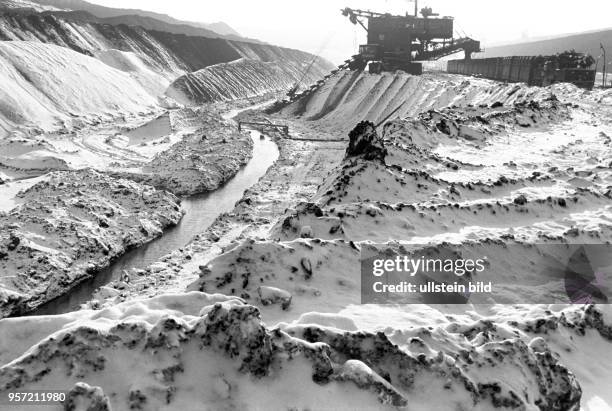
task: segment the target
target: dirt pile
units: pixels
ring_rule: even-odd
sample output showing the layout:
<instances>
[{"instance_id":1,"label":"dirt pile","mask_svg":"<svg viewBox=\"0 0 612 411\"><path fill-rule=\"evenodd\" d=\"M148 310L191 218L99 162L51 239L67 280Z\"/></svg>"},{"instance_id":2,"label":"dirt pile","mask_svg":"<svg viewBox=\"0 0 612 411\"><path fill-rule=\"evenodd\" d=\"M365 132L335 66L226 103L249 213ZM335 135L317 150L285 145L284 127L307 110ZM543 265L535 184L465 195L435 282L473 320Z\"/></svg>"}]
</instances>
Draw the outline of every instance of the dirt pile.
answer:
<instances>
[{"instance_id":1,"label":"dirt pile","mask_svg":"<svg viewBox=\"0 0 612 411\"><path fill-rule=\"evenodd\" d=\"M38 183L18 194L19 206L0 216L0 317L29 310L64 293L76 283L95 275L97 271L105 267L116 257L161 235L165 228L177 224L182 216L178 199L171 194L123 179L116 179L91 170L76 172L59 172L51 173Z\"/></svg>"},{"instance_id":2,"label":"dirt pile","mask_svg":"<svg viewBox=\"0 0 612 411\"><path fill-rule=\"evenodd\" d=\"M5 104L0 104L0 137L19 125L27 124L29 129L61 128L62 121L96 112L99 116L113 112L135 112L134 103L138 103L142 112L155 103L170 108L177 103L168 99L164 94L171 82L183 75L217 65L219 67L188 76L171 88L169 94L189 103L247 97L291 87L316 57L301 51L263 44L201 36L193 36L143 28L142 25L104 24L78 18L79 12L70 12L66 15L35 12L31 9L14 10L10 9L0 11L0 40L7 44L21 44L20 56L3 51L0 56L7 60L1 65L7 73L0 72L0 95ZM314 80L331 67L331 63L319 58L313 62L311 73L304 80ZM233 69L224 63L244 61ZM64 90L72 90L76 98L67 98ZM124 91L120 99L115 96L115 87ZM15 60L24 56L29 60L24 64L19 64ZM240 70L248 71L249 66L252 70L244 77L240 77ZM93 58L104 63L96 65L86 58ZM82 98L83 90L90 91L86 99ZM100 91L101 85L108 91L108 96ZM41 72L50 73L52 77L41 76ZM65 61L78 61L66 66ZM15 81L20 89L15 89Z\"/></svg>"}]
</instances>

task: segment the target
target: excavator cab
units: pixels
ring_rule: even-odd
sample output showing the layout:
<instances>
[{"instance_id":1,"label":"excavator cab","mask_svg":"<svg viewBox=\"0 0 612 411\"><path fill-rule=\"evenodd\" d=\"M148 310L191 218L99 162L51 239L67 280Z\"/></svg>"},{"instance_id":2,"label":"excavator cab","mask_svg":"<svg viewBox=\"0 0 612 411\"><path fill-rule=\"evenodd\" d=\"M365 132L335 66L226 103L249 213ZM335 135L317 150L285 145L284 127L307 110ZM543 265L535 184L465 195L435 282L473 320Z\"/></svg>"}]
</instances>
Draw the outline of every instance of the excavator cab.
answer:
<instances>
[{"instance_id":1,"label":"excavator cab","mask_svg":"<svg viewBox=\"0 0 612 411\"><path fill-rule=\"evenodd\" d=\"M382 73L383 69L383 65L381 61L373 61L368 64L368 72L371 74L378 74Z\"/></svg>"},{"instance_id":2,"label":"excavator cab","mask_svg":"<svg viewBox=\"0 0 612 411\"><path fill-rule=\"evenodd\" d=\"M382 63L382 71L389 72L400 70L416 75L422 74L422 64L417 62L428 60L436 60L462 50L466 53L466 59L470 58L472 53L480 51L480 43L468 37L454 39L454 21L452 17L442 17L430 7L421 8L421 18L417 13L419 2L415 2L415 15L397 15L347 8L341 10L342 15L349 18L352 24L358 24L367 32L367 44L359 45L359 54L353 57L352 61L348 62L350 70L363 70L368 66L371 73L378 72L380 65L374 64L370 67L369 62Z\"/></svg>"}]
</instances>

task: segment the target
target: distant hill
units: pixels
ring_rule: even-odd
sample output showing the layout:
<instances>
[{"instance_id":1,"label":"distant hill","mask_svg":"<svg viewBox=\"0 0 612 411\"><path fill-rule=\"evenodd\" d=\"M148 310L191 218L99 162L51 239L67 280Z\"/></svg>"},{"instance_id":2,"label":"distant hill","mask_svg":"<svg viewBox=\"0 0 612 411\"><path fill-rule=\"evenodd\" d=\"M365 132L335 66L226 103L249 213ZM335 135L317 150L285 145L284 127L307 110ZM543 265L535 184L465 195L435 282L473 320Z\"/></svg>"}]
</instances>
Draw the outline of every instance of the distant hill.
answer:
<instances>
[{"instance_id":1,"label":"distant hill","mask_svg":"<svg viewBox=\"0 0 612 411\"><path fill-rule=\"evenodd\" d=\"M241 37L241 35L225 22L216 22L214 23L207 23L209 24L200 23L203 27L216 32L223 35L230 36L230 35L234 36ZM199 23L194 23L197 24Z\"/></svg>"},{"instance_id":2,"label":"distant hill","mask_svg":"<svg viewBox=\"0 0 612 411\"><path fill-rule=\"evenodd\" d=\"M600 47L601 42L607 49L607 63L612 62L612 29L606 30L568 35L544 40L513 44L486 48L484 53L480 53L475 57L498 57L518 55L548 55L557 53L572 49L589 54L596 58L601 54ZM601 71L602 65L600 61L599 70ZM609 72L612 66L609 66Z\"/></svg>"},{"instance_id":3,"label":"distant hill","mask_svg":"<svg viewBox=\"0 0 612 411\"><path fill-rule=\"evenodd\" d=\"M195 36L211 38L224 38L234 40L243 40L242 38L232 35L224 35L210 29L199 27L185 23L178 24L166 22L155 18L133 14L110 17L99 17L88 11L76 10L65 11L45 11L41 13L44 15L52 15L67 20L94 23L116 25L140 26L148 30L153 30L176 34L182 34L190 36Z\"/></svg>"},{"instance_id":4,"label":"distant hill","mask_svg":"<svg viewBox=\"0 0 612 411\"><path fill-rule=\"evenodd\" d=\"M210 24L205 23L184 21L174 18L168 15L144 10L134 9L124 9L107 7L87 2L83 0L31 0L41 5L52 6L61 9L86 11L99 18L114 18L130 16L139 16L147 19L149 23L153 19L173 25L182 26L186 25L215 33L229 39L238 40L247 40L227 24L223 22L210 23ZM205 36L210 38L211 34L200 33ZM186 34L183 30L176 34Z\"/></svg>"}]
</instances>

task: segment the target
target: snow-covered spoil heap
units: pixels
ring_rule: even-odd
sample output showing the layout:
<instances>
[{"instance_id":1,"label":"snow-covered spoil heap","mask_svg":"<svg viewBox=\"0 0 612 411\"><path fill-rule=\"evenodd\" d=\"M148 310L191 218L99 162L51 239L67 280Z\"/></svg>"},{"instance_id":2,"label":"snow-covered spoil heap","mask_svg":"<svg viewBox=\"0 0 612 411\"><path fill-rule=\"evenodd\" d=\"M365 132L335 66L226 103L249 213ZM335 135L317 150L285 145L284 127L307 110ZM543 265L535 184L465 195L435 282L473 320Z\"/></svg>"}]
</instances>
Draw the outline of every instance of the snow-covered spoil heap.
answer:
<instances>
[{"instance_id":1,"label":"snow-covered spoil heap","mask_svg":"<svg viewBox=\"0 0 612 411\"><path fill-rule=\"evenodd\" d=\"M416 116L425 111L448 107L489 106L495 103L508 105L517 102L539 100L550 96L551 90L514 84L503 84L493 81L450 75L427 73L421 76L415 76L400 72L375 75L363 72L342 70L326 80L324 84L313 93L293 103L281 110L280 114L292 118L297 117L307 121L309 126L318 129L332 129L337 132L348 133L359 121L368 120L377 124L396 109L396 117L403 118ZM581 91L573 90L574 95Z\"/></svg>"},{"instance_id":2,"label":"snow-covered spoil heap","mask_svg":"<svg viewBox=\"0 0 612 411\"><path fill-rule=\"evenodd\" d=\"M65 390L71 386L70 401L117 409L167 409L200 410L203 404L212 408L267 409L394 409L406 407L417 410L462 408L480 410L505 409L578 410L582 392L575 376L563 366L541 337L546 334L596 337L611 332L602 312L591 306L575 311L556 314L533 313L533 319L514 323L464 319L454 324L447 319L435 326L415 328L391 335L381 332L353 331L330 326L301 323L270 329L262 322L258 309L232 297L193 292L121 304L109 310L68 314L48 319L63 329L38 341L43 332L28 318L0 321L0 329L7 332L5 357L14 359L0 368L0 390L57 389ZM14 344L18 336L9 332L16 328L29 337Z\"/></svg>"},{"instance_id":3,"label":"snow-covered spoil heap","mask_svg":"<svg viewBox=\"0 0 612 411\"><path fill-rule=\"evenodd\" d=\"M76 172L59 172L51 173L38 183L17 195L19 205L7 213L0 214L0 317L29 310L64 293L78 282L95 275L97 271L107 266L113 259L127 251L159 236L165 228L177 224L182 215L177 198L169 193L156 190L149 186L138 184L128 180L112 178L91 170Z\"/></svg>"},{"instance_id":4,"label":"snow-covered spoil heap","mask_svg":"<svg viewBox=\"0 0 612 411\"><path fill-rule=\"evenodd\" d=\"M188 34L171 32L176 28L189 29L186 25L169 27L161 22L159 28L149 29L143 26L157 23L155 19L139 19L134 16L122 16L118 19L97 22L91 14L77 11L73 13L37 13L30 10L0 10L0 40L15 40L34 41L55 44L91 56L95 56L118 65L133 62L155 72L161 81L168 82L180 75L199 70L212 65L229 62L242 58L270 62L275 61L279 62L284 61L306 65L311 62L314 56L301 51L253 42L232 40L221 38L212 32L210 36L200 35L196 32ZM330 63L320 61L315 63L315 67L322 64L326 69L330 69ZM134 20L122 22L121 19Z\"/></svg>"},{"instance_id":5,"label":"snow-covered spoil heap","mask_svg":"<svg viewBox=\"0 0 612 411\"><path fill-rule=\"evenodd\" d=\"M241 59L228 63L218 64L181 76L172 83L165 94L186 105L195 105L217 101L225 101L240 98L247 98L273 92L285 91L292 87L299 79L306 84L316 80L324 73L327 67L326 63L314 64L305 76L306 65L298 60L289 59L276 61L266 61L247 59Z\"/></svg>"},{"instance_id":6,"label":"snow-covered spoil heap","mask_svg":"<svg viewBox=\"0 0 612 411\"><path fill-rule=\"evenodd\" d=\"M308 53L266 44L222 38L208 30L187 25L170 25L154 19L134 16L120 16L116 19L98 21L92 14L78 11L40 13L33 9L20 9L18 2L0 5L0 40L3 44L0 55L0 138L15 126L27 125L31 128L59 128L66 119L94 114L100 116L118 112L146 111L147 106L161 102L164 106L176 104L164 95L172 81L178 80L168 93L189 104L248 97L289 88L313 62L305 82L313 81L330 69L331 64ZM194 30L189 36L175 31ZM208 31L212 37L197 34Z\"/></svg>"},{"instance_id":7,"label":"snow-covered spoil heap","mask_svg":"<svg viewBox=\"0 0 612 411\"><path fill-rule=\"evenodd\" d=\"M112 68L98 60L62 47L34 42L0 42L0 137L4 137L14 126L27 125L37 128L56 128L61 126L62 122L77 116L110 119L112 114L144 111L157 105L157 101L128 74Z\"/></svg>"}]
</instances>

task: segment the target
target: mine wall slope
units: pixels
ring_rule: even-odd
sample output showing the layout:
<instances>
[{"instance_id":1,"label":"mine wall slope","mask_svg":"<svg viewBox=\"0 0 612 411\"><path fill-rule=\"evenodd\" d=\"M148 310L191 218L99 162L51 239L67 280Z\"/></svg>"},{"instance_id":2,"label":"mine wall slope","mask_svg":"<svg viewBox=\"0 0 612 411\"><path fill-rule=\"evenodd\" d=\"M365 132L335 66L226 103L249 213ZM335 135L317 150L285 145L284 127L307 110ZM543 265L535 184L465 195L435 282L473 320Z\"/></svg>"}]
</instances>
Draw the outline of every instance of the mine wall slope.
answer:
<instances>
[{"instance_id":1,"label":"mine wall slope","mask_svg":"<svg viewBox=\"0 0 612 411\"><path fill-rule=\"evenodd\" d=\"M313 127L337 130L345 135L358 122L365 119L377 123L397 110L393 116L402 118L415 116L424 111L455 105L462 106L498 103L509 103L531 98L542 98L550 94L550 90L542 88L486 81L479 79L467 79L461 76L429 73L421 76L414 76L402 72L374 74L346 70L342 70L330 77L312 92L284 107L278 114L291 118L296 117L309 122Z\"/></svg>"},{"instance_id":2,"label":"mine wall slope","mask_svg":"<svg viewBox=\"0 0 612 411\"><path fill-rule=\"evenodd\" d=\"M80 53L95 56L101 52L112 49L135 53L150 68L174 78L185 73L196 71L214 64L225 63L242 58L255 59L269 62L281 59L303 64L309 63L315 57L311 54L295 50L270 45L199 36L193 36L163 31L146 29L141 26L120 24L116 25L98 23L23 10L6 10L0 12L0 40L23 40L50 43L70 48ZM318 64L328 69L332 66L322 59Z\"/></svg>"},{"instance_id":3,"label":"mine wall slope","mask_svg":"<svg viewBox=\"0 0 612 411\"><path fill-rule=\"evenodd\" d=\"M93 112L92 107L101 112L137 112L158 103L165 105L165 92L173 80L192 72L198 72L196 76L183 79L188 83L199 84L197 91L186 93L189 97L179 99L186 102L220 100L247 97L289 87L306 69L316 57L306 52L269 45L144 29L140 26L103 24L85 20L79 21L74 13L70 19L47 13L39 13L31 9L1 9L0 14L0 45L12 52L1 55L4 64L1 71L7 80L0 84L0 95L6 97L0 105L0 126L4 134L18 125L31 124L46 130L68 115L80 116ZM34 81L47 69L58 75L58 84L88 90L97 96L93 102L106 104L80 103L83 92L76 92L76 103L57 101L49 94L50 82ZM126 89L126 97L104 96L104 88L89 87L89 78L103 85L115 81L117 76L122 78L119 84L130 83ZM306 82L317 78L330 69L331 64L322 59L315 61ZM58 61L58 66L44 68L46 63L35 57L39 49L53 61ZM32 101L26 105L9 103L17 94ZM91 76L80 69L97 66ZM196 90L196 88L184 86L181 79L179 90ZM72 85L67 85L61 78L71 77ZM98 62L80 58L86 56L96 58ZM44 43L60 48L44 47ZM73 55L67 52L75 52L85 56ZM64 96L58 87L59 96ZM169 95L179 95L170 91ZM24 65L25 59L31 62ZM72 61L79 64L67 64Z\"/></svg>"},{"instance_id":4,"label":"mine wall slope","mask_svg":"<svg viewBox=\"0 0 612 411\"><path fill-rule=\"evenodd\" d=\"M217 101L224 101L239 98L251 97L269 92L287 90L297 81L302 79L304 71L304 65L290 59L273 62L246 59L242 59L237 61L215 65L182 76L175 80L167 90L166 95L185 105L194 105ZM304 78L305 83L311 82L323 75L324 67L318 66L310 71Z\"/></svg>"},{"instance_id":5,"label":"mine wall slope","mask_svg":"<svg viewBox=\"0 0 612 411\"><path fill-rule=\"evenodd\" d=\"M62 127L65 121L74 117L93 116L100 118L110 118L115 113L137 112L149 110L157 106L157 99L152 96L139 83L126 73L115 69L94 58L77 53L69 49L50 44L35 42L13 41L0 43L0 138L19 125L28 126L33 132L40 127L45 128ZM4 152L0 158L11 154Z\"/></svg>"}]
</instances>

